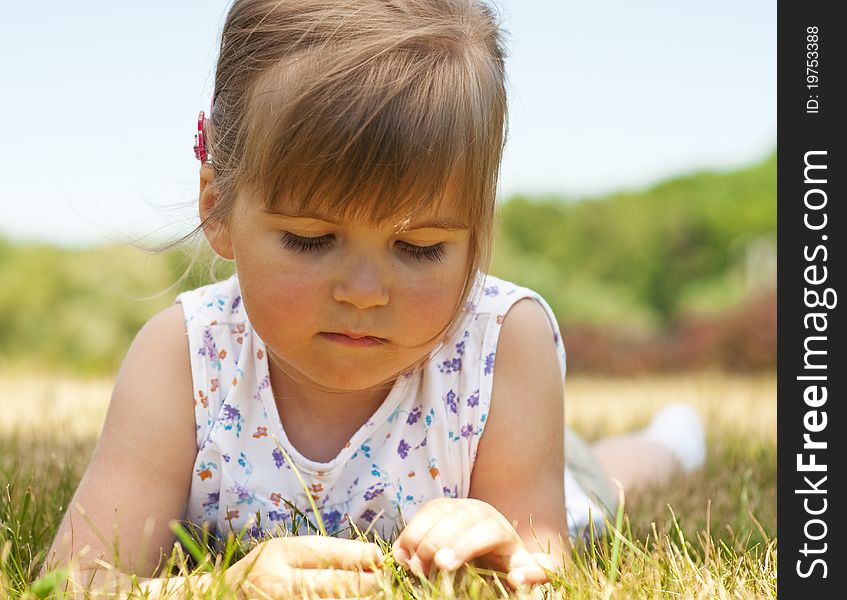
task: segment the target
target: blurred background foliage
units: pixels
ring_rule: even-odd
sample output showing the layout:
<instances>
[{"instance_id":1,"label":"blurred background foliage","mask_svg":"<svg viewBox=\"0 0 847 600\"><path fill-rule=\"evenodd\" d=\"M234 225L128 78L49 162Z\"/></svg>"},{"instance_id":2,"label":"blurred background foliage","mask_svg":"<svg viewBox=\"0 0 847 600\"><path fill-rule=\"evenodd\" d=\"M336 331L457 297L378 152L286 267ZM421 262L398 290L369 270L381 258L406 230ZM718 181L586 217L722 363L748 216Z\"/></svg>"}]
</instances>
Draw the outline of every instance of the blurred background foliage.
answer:
<instances>
[{"instance_id":1,"label":"blurred background foliage","mask_svg":"<svg viewBox=\"0 0 847 600\"><path fill-rule=\"evenodd\" d=\"M729 172L700 172L668 180L645 190L584 199L511 197L503 202L491 273L537 290L549 302L560 320L571 371L613 374L700 369L759 371L775 368L776 340L776 153L758 164ZM5 317L0 333L0 367L81 375L114 374L134 336L149 317L170 304L177 293L232 274L232 264L213 260L206 244L187 245L165 253L149 253L128 245L71 250L42 245L14 243L0 239L0 313Z\"/></svg>"}]
</instances>

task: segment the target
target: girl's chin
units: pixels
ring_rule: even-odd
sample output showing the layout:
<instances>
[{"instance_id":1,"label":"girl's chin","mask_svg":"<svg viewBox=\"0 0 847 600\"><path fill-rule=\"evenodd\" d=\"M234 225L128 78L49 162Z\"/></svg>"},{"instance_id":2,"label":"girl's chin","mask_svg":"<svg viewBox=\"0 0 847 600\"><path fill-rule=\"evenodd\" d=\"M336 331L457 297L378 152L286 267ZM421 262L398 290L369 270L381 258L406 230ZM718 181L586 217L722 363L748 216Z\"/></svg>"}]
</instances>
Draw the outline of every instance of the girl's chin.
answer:
<instances>
[{"instance_id":1,"label":"girl's chin","mask_svg":"<svg viewBox=\"0 0 847 600\"><path fill-rule=\"evenodd\" d=\"M289 373L308 387L329 392L346 393L355 393L382 390L390 390L395 380L412 367L415 363L397 371L385 370L385 361L369 361L333 360L328 356L324 356L322 360L312 363L299 365L294 362L288 362L284 371ZM285 362L284 357L279 357L280 362Z\"/></svg>"},{"instance_id":2,"label":"girl's chin","mask_svg":"<svg viewBox=\"0 0 847 600\"><path fill-rule=\"evenodd\" d=\"M378 373L372 366L360 365L340 365L334 368L325 368L318 370L313 369L300 371L300 376L306 379L305 383L309 384L316 389L330 392L347 393L352 393L372 391L383 389L390 389L396 377L391 377L392 373ZM328 372L336 372L334 376L328 377Z\"/></svg>"},{"instance_id":3,"label":"girl's chin","mask_svg":"<svg viewBox=\"0 0 847 600\"><path fill-rule=\"evenodd\" d=\"M371 378L364 379L356 377L351 379L349 378L327 380L319 379L315 381L318 385L331 391L335 391L341 393L353 393L383 390L392 388L393 383L393 379L388 382Z\"/></svg>"}]
</instances>

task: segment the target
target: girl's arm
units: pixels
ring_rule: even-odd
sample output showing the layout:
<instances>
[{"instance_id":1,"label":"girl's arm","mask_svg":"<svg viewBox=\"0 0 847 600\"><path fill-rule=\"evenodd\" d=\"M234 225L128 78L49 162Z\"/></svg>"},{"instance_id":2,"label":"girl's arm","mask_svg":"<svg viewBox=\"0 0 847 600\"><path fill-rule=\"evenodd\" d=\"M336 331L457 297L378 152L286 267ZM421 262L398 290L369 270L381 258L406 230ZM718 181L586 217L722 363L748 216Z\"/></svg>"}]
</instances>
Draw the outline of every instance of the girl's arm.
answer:
<instances>
[{"instance_id":1,"label":"girl's arm","mask_svg":"<svg viewBox=\"0 0 847 600\"><path fill-rule=\"evenodd\" d=\"M491 405L484 434L479 441L468 498L439 498L426 503L409 522L393 544L394 559L415 573L427 575L433 566L452 571L478 557L488 566L507 573L507 580L512 587L549 581L549 571L557 571L570 555L564 500L564 458L563 383L551 329L544 310L531 299L517 301L504 319L497 347Z\"/></svg>"},{"instance_id":2,"label":"girl's arm","mask_svg":"<svg viewBox=\"0 0 847 600\"><path fill-rule=\"evenodd\" d=\"M70 559L76 559L82 572L97 568L100 560L141 576L152 575L162 554L171 548L174 537L168 526L170 520L183 518L196 451L192 382L190 369L188 344L181 306L173 305L152 318L136 336L118 373L102 433L90 463L64 516L47 557L45 568L67 564Z\"/></svg>"},{"instance_id":3,"label":"girl's arm","mask_svg":"<svg viewBox=\"0 0 847 600\"><path fill-rule=\"evenodd\" d=\"M490 503L510 521L530 552L548 552L560 565L569 555L564 493L564 396L561 372L549 322L543 308L531 299L522 299L514 304L505 317L498 341L491 402L484 433L480 440L473 470L469 496Z\"/></svg>"}]
</instances>

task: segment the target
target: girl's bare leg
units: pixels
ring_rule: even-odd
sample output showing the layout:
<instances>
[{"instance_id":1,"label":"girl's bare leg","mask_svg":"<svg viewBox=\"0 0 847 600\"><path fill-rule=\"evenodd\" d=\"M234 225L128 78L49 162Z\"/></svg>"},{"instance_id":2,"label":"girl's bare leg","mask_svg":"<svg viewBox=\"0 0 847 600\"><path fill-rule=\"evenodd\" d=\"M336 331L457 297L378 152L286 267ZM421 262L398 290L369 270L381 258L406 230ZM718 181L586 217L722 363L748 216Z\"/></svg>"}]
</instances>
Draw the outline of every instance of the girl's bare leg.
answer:
<instances>
[{"instance_id":1,"label":"girl's bare leg","mask_svg":"<svg viewBox=\"0 0 847 600\"><path fill-rule=\"evenodd\" d=\"M643 439L632 433L600 439L589 446L613 484L612 489L617 490L616 480L623 488L625 495L655 485L666 483L679 468L679 461L671 450L659 443Z\"/></svg>"},{"instance_id":2,"label":"girl's bare leg","mask_svg":"<svg viewBox=\"0 0 847 600\"><path fill-rule=\"evenodd\" d=\"M590 447L610 479L619 481L626 494L665 483L678 471L690 472L701 467L705 459L705 442L702 422L694 410L684 405L670 405L659 411L647 428L636 432L605 438L594 442Z\"/></svg>"}]
</instances>

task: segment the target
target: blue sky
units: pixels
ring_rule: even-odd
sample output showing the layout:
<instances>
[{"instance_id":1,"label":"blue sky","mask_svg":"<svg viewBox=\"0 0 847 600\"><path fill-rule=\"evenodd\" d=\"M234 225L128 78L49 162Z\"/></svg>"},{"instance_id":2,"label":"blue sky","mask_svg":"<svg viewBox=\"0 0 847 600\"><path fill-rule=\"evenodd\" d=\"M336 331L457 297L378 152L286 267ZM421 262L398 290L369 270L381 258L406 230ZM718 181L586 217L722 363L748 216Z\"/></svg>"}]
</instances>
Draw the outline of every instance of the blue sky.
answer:
<instances>
[{"instance_id":1,"label":"blue sky","mask_svg":"<svg viewBox=\"0 0 847 600\"><path fill-rule=\"evenodd\" d=\"M596 0L592 1L498 0L509 37L510 129L500 181L501 197L517 193L581 196L642 187L668 176L700 169L726 169L763 159L776 145L776 2L764 0L695 2L675 0ZM1 207L0 236L73 246L98 244L146 235L159 239L187 232L196 222L197 164L191 150L198 111L209 106L218 34L229 2L221 0L148 1L128 3L99 0L81 0L71 3L7 3L0 28L0 72L4 73L0 112L4 119L4 143L0 145Z\"/></svg>"}]
</instances>

